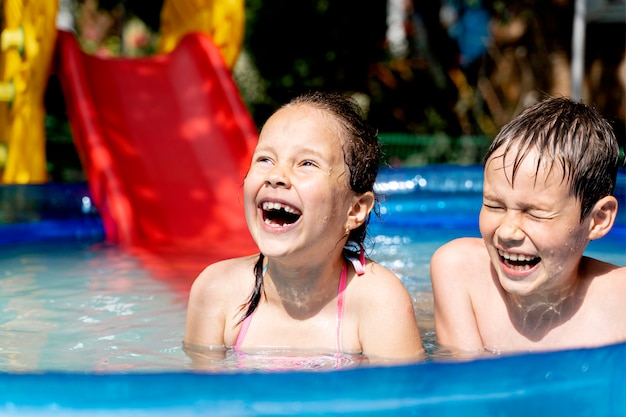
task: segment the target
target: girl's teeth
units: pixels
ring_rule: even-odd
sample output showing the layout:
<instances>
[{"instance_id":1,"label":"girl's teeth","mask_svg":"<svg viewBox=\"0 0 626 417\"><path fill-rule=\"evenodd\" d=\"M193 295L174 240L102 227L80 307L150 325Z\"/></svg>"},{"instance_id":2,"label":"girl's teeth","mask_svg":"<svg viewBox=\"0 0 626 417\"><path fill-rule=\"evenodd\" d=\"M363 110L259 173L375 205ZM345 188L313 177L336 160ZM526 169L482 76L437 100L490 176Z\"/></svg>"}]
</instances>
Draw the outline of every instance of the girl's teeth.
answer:
<instances>
[{"instance_id":1,"label":"girl's teeth","mask_svg":"<svg viewBox=\"0 0 626 417\"><path fill-rule=\"evenodd\" d=\"M281 209L288 213L295 214L300 214L299 211L287 205L276 202L264 202L262 205L263 210L269 211L270 210L281 210Z\"/></svg>"},{"instance_id":2,"label":"girl's teeth","mask_svg":"<svg viewBox=\"0 0 626 417\"><path fill-rule=\"evenodd\" d=\"M264 220L265 224L275 227L278 226L283 227L287 226L287 223L279 224L275 223L268 219L266 219Z\"/></svg>"}]
</instances>

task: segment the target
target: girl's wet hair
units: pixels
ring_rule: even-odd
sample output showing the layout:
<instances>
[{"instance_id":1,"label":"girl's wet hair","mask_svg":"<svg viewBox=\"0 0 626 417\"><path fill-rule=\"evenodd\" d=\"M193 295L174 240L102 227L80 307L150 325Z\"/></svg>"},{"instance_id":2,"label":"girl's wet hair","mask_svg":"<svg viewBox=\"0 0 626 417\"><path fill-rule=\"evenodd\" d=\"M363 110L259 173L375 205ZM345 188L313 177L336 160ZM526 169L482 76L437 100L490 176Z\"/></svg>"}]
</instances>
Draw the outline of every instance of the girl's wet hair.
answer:
<instances>
[{"instance_id":1,"label":"girl's wet hair","mask_svg":"<svg viewBox=\"0 0 626 417\"><path fill-rule=\"evenodd\" d=\"M344 160L349 170L349 188L357 194L362 194L366 192L372 192L377 177L381 154L380 144L377 135L377 131L366 122L357 103L349 97L335 93L311 92L296 97L283 107L289 107L297 105L309 105L326 111L336 119L344 129L343 142ZM362 245L366 236L366 230L370 217L364 224L350 232L347 245ZM378 210L376 203L375 212Z\"/></svg>"},{"instance_id":2,"label":"girl's wet hair","mask_svg":"<svg viewBox=\"0 0 626 417\"><path fill-rule=\"evenodd\" d=\"M286 104L282 108L300 105L308 105L327 112L337 121L342 128L342 146L344 154L344 160L349 172L348 184L351 190L359 195L368 192L374 192L374 184L377 177L381 154L380 145L376 130L367 123L362 114L361 109L357 103L349 97L336 93L313 91L296 97ZM263 272L264 256L261 252L254 268L255 280L255 286L249 300L242 308L247 310L241 320L242 321L253 313L259 303L263 289ZM348 239L345 250L352 253L357 252L361 249L366 237L366 230L369 223L369 214L366 221L360 226L349 233ZM375 201L374 212L378 214L378 200L375 193Z\"/></svg>"},{"instance_id":3,"label":"girl's wet hair","mask_svg":"<svg viewBox=\"0 0 626 417\"><path fill-rule=\"evenodd\" d=\"M513 185L517 171L523 160L531 150L536 150L538 154L536 173L543 167L551 171L556 163L563 169L563 180L569 183L571 194L581 201L581 221L587 216L595 203L601 198L612 194L615 188L617 172L620 162L619 147L611 125L593 108L566 98L550 98L524 110L520 115L504 126L494 140L484 158L485 164L497 149L502 148L502 167L506 165L510 149L517 149L513 153L511 185Z\"/></svg>"}]
</instances>

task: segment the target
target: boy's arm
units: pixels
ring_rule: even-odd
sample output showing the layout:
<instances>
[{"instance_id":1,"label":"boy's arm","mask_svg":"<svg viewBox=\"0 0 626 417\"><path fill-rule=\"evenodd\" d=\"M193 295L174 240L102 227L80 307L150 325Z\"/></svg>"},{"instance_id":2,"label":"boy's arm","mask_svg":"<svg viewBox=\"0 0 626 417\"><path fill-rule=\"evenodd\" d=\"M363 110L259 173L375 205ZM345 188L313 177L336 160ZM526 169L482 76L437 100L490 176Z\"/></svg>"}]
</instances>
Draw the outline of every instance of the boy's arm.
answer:
<instances>
[{"instance_id":1,"label":"boy's arm","mask_svg":"<svg viewBox=\"0 0 626 417\"><path fill-rule=\"evenodd\" d=\"M404 363L413 362L424 358L424 351L410 295L398 277L390 271L378 264L372 263L368 265L368 274L373 274L368 282L363 286L367 294L357 295L359 302L359 337L364 354L368 357L371 363ZM363 278L357 276L356 280Z\"/></svg>"},{"instance_id":2,"label":"boy's arm","mask_svg":"<svg viewBox=\"0 0 626 417\"><path fill-rule=\"evenodd\" d=\"M455 354L464 355L482 351L484 347L477 323L470 293L472 274L478 274L478 271L473 271L471 265L476 260L471 257L475 254L475 245L482 245L482 240L474 238L463 238L454 240L440 247L431 258L430 271L434 301L435 332L439 346L444 349L449 349Z\"/></svg>"}]
</instances>

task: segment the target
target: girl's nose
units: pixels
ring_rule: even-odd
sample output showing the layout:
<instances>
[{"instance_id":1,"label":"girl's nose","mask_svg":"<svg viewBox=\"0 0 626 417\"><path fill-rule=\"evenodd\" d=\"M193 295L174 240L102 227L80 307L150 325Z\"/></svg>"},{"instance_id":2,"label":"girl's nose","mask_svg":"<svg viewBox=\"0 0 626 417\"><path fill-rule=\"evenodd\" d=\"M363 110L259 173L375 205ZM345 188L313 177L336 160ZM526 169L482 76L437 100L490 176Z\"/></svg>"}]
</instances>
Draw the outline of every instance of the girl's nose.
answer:
<instances>
[{"instance_id":1,"label":"girl's nose","mask_svg":"<svg viewBox=\"0 0 626 417\"><path fill-rule=\"evenodd\" d=\"M278 187L284 187L286 188L290 186L289 176L285 172L285 171L278 166L274 166L269 172L265 180L265 184L271 187L277 188Z\"/></svg>"}]
</instances>

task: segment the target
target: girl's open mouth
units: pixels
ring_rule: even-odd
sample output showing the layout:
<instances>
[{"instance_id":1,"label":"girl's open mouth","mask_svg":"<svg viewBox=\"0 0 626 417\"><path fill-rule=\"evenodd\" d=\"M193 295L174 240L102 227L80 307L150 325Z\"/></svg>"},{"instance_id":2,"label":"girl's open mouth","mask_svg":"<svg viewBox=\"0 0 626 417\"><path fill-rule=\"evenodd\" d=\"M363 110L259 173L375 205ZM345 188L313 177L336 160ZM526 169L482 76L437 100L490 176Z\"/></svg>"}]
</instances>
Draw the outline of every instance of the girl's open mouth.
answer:
<instances>
[{"instance_id":1,"label":"girl's open mouth","mask_svg":"<svg viewBox=\"0 0 626 417\"><path fill-rule=\"evenodd\" d=\"M283 203L265 201L261 205L261 207L264 223L270 226L277 227L285 227L298 221L302 214L298 209Z\"/></svg>"}]
</instances>

